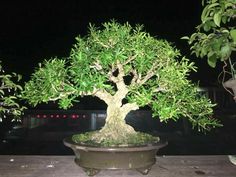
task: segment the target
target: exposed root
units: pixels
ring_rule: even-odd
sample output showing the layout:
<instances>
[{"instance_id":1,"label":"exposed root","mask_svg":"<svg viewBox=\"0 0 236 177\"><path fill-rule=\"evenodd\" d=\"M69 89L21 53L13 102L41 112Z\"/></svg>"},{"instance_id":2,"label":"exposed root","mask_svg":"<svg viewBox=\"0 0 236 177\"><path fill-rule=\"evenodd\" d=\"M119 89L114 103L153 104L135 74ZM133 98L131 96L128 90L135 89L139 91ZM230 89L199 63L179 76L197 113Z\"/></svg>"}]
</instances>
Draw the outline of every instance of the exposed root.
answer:
<instances>
[{"instance_id":1,"label":"exposed root","mask_svg":"<svg viewBox=\"0 0 236 177\"><path fill-rule=\"evenodd\" d=\"M106 127L100 130L101 131L88 132L84 134L78 134L73 136L72 139L75 142L83 145L87 145L103 147L117 147L115 146L123 147L141 145L152 143L150 144L155 143L159 141L159 138L148 134L147 133L137 132L130 126L126 124L125 124L118 126L120 127L124 127L120 129L118 128L113 128L105 126Z\"/></svg>"},{"instance_id":2,"label":"exposed root","mask_svg":"<svg viewBox=\"0 0 236 177\"><path fill-rule=\"evenodd\" d=\"M127 144L130 136L133 136L138 133L130 126L126 124L121 124L118 126L108 126L110 125L105 126L99 131L93 135L92 140L98 143L105 142L114 142L117 144Z\"/></svg>"}]
</instances>

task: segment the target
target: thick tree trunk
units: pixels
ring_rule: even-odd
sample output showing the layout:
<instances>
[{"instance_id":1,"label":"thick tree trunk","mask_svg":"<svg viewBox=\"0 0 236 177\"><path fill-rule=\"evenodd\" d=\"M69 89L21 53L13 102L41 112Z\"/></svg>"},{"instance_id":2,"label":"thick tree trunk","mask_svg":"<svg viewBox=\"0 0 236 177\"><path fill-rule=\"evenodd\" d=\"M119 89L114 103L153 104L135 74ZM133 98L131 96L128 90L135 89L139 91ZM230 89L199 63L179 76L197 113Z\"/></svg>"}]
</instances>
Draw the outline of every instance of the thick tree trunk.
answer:
<instances>
[{"instance_id":1,"label":"thick tree trunk","mask_svg":"<svg viewBox=\"0 0 236 177\"><path fill-rule=\"evenodd\" d=\"M134 129L134 128L127 124L126 123L125 119L127 115L130 111L138 109L138 105L137 107L136 104L129 104L129 103L119 107L114 104L108 105L107 110L107 115L105 124L103 128L96 134L95 133L94 139L98 142L102 142L100 141L107 140L117 142L123 142L125 143L127 139L127 137L136 133Z\"/></svg>"},{"instance_id":2,"label":"thick tree trunk","mask_svg":"<svg viewBox=\"0 0 236 177\"><path fill-rule=\"evenodd\" d=\"M95 96L96 96L102 100L104 100L108 107L107 108L107 114L106 121L104 126L98 133L94 135L93 139L97 142L107 141L112 142L127 142L127 137L136 133L134 129L125 122L125 118L128 113L133 110L137 110L139 108L137 104L135 103L129 103L123 104L122 102L123 100L126 96L129 90L128 90L127 86L124 81L125 71L124 73L123 65L117 61L117 64L118 74L116 77L113 72L110 73L110 77L109 80L116 84L117 89L116 94L112 95L104 90L95 92Z\"/></svg>"}]
</instances>

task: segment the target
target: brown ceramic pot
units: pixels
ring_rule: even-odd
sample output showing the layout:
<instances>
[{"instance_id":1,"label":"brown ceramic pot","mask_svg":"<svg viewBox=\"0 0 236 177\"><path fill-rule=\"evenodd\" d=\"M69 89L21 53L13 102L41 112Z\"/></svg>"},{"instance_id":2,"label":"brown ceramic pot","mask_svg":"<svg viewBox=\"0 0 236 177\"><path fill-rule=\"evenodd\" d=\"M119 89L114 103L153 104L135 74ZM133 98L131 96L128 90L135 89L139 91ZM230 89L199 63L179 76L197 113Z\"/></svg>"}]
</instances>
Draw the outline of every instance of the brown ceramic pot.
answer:
<instances>
[{"instance_id":1,"label":"brown ceramic pot","mask_svg":"<svg viewBox=\"0 0 236 177\"><path fill-rule=\"evenodd\" d=\"M87 146L76 143L72 141L71 137L69 138L65 138L63 142L67 146L71 148L74 152L76 156L75 159L76 164L83 168L86 173L90 176L97 174L101 170L122 170L133 169L138 171L143 174L148 174L152 166L156 161L156 154L159 149L167 145L167 142L160 142L153 144L148 144L145 146L111 147L99 147Z\"/></svg>"}]
</instances>

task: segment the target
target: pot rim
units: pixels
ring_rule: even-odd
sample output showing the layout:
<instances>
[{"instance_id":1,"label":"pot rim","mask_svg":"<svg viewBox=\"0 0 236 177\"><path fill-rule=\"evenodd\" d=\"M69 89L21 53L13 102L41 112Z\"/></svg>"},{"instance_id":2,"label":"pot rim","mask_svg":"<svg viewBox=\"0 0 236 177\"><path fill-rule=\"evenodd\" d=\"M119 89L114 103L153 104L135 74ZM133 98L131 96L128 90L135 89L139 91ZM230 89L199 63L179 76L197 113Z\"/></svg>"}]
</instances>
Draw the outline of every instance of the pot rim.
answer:
<instances>
[{"instance_id":1,"label":"pot rim","mask_svg":"<svg viewBox=\"0 0 236 177\"><path fill-rule=\"evenodd\" d=\"M167 145L168 143L168 142L164 140L160 140L159 142L154 143L150 143L146 145L128 146L118 146L106 147L102 147L87 145L82 144L72 141L72 137L68 137L63 139L63 142L66 146L71 148L74 149L88 151L102 151L107 152L105 151L119 152L136 151L147 151L157 149L159 149Z\"/></svg>"}]
</instances>

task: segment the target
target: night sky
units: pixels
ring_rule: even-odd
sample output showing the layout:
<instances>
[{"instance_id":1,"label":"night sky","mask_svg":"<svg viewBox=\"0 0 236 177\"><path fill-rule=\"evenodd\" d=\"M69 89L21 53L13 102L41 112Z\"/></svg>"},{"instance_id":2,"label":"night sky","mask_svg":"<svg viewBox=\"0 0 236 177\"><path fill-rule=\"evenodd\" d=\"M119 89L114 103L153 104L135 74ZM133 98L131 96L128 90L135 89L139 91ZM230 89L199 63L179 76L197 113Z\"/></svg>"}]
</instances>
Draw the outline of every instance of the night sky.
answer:
<instances>
[{"instance_id":1,"label":"night sky","mask_svg":"<svg viewBox=\"0 0 236 177\"><path fill-rule=\"evenodd\" d=\"M9 72L13 71L22 74L26 81L37 65L37 63L54 56L68 56L71 48L75 41L77 35L86 35L88 24L91 23L98 25L111 19L115 20L122 23L127 21L133 25L138 23L144 25L146 31L159 38L166 39L171 42L185 55L195 62L199 68L198 73L191 74L191 79L195 81L200 80L204 84L208 84L209 80L212 84L217 77L218 71L212 69L206 64L206 60L198 59L194 56L190 54L189 47L186 41L179 39L183 36L191 34L194 30L195 26L200 23L201 5L201 0L180 0L176 1L158 0L96 0L88 0L84 1L76 0L54 1L46 0L34 0L29 2L21 0L12 1L11 0L0 3L0 19L1 23L0 30L0 57L3 62L4 68Z\"/></svg>"}]
</instances>

